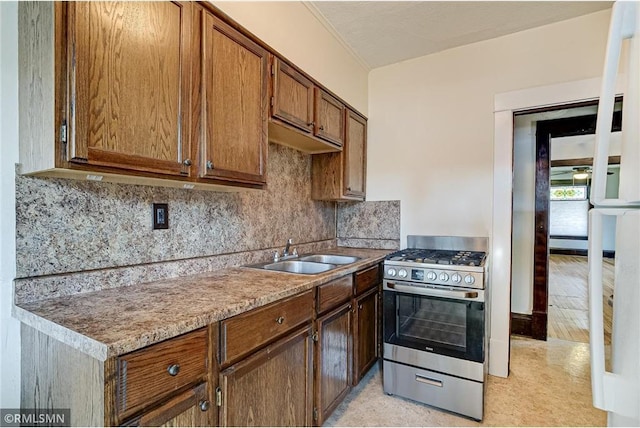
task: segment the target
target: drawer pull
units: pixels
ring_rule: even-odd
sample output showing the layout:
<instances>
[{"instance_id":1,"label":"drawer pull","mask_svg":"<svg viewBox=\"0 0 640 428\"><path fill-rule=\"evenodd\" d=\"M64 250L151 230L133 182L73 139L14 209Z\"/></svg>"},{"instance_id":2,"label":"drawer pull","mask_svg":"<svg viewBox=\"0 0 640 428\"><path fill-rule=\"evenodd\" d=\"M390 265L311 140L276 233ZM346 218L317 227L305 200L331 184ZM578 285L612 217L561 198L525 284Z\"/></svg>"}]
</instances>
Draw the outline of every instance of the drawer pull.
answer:
<instances>
[{"instance_id":1,"label":"drawer pull","mask_svg":"<svg viewBox=\"0 0 640 428\"><path fill-rule=\"evenodd\" d=\"M285 319L285 318L281 316L277 318L276 321L279 324L283 324L283 323Z\"/></svg>"},{"instance_id":2,"label":"drawer pull","mask_svg":"<svg viewBox=\"0 0 640 428\"><path fill-rule=\"evenodd\" d=\"M174 376L178 375L178 374L180 370L180 365L178 364L172 364L168 366L167 371L170 374L168 375Z\"/></svg>"},{"instance_id":3,"label":"drawer pull","mask_svg":"<svg viewBox=\"0 0 640 428\"><path fill-rule=\"evenodd\" d=\"M199 402L199 406L201 410L201 411L205 412L209 409L210 405L210 404L208 400L202 400Z\"/></svg>"},{"instance_id":4,"label":"drawer pull","mask_svg":"<svg viewBox=\"0 0 640 428\"><path fill-rule=\"evenodd\" d=\"M429 378L416 374L414 379L418 382L433 386L439 387L443 387L443 382L441 381Z\"/></svg>"}]
</instances>

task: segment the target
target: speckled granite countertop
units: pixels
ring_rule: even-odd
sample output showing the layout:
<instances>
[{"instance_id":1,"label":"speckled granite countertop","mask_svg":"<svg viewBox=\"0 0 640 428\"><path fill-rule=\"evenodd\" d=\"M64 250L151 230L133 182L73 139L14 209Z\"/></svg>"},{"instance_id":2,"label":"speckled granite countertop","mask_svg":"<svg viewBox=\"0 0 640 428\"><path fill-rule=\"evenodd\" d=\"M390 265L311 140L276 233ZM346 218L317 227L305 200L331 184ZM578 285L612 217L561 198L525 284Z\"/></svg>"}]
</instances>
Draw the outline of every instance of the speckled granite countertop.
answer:
<instances>
[{"instance_id":1,"label":"speckled granite countertop","mask_svg":"<svg viewBox=\"0 0 640 428\"><path fill-rule=\"evenodd\" d=\"M240 267L124 287L38 301L14 306L14 316L22 322L62 342L103 361L112 356L120 355L193 330L304 291L331 280L370 266L382 260L389 250L358 249L337 247L323 252L330 254L352 255L362 258L357 262L317 275L303 275Z\"/></svg>"}]
</instances>

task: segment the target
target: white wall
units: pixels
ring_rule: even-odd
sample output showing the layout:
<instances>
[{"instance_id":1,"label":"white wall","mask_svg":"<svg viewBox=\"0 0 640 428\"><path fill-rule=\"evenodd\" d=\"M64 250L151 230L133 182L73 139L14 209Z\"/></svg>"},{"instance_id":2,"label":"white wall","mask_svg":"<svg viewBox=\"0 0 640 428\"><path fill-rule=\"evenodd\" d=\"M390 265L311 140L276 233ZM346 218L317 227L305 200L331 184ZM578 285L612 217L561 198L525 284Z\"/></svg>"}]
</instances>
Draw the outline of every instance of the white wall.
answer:
<instances>
[{"instance_id":1,"label":"white wall","mask_svg":"<svg viewBox=\"0 0 640 428\"><path fill-rule=\"evenodd\" d=\"M0 2L0 172L0 346L0 408L19 408L20 376L20 340L19 323L11 317L12 295L12 281L15 276L15 165L18 158L18 132L17 99L18 77L17 54L17 2Z\"/></svg>"},{"instance_id":2,"label":"white wall","mask_svg":"<svg viewBox=\"0 0 640 428\"><path fill-rule=\"evenodd\" d=\"M404 246L406 234L490 235L492 214L493 136L494 94L520 89L593 77L601 75L610 10L585 16L458 48L376 69L369 74L369 119L367 197L371 200L400 199L402 204L401 232Z\"/></svg>"},{"instance_id":3,"label":"white wall","mask_svg":"<svg viewBox=\"0 0 640 428\"><path fill-rule=\"evenodd\" d=\"M217 1L213 4L257 36L362 113L367 115L368 111L367 86L368 72L315 17L303 3L295 1Z\"/></svg>"},{"instance_id":4,"label":"white wall","mask_svg":"<svg viewBox=\"0 0 640 428\"><path fill-rule=\"evenodd\" d=\"M590 158L594 156L595 140L595 134L583 135L564 137L560 137L552 139L551 150L551 160L557 160ZM615 132L611 134L609 145L609 156L618 156L621 154L622 132ZM595 107L591 114L595 114Z\"/></svg>"},{"instance_id":5,"label":"white wall","mask_svg":"<svg viewBox=\"0 0 640 428\"><path fill-rule=\"evenodd\" d=\"M426 234L485 235L494 240L492 229L501 237L493 244L491 338L490 373L504 376L508 374L510 287L510 243L504 242L504 233L509 234L511 223L510 211L512 154L511 149L498 145L494 156L494 129L501 131L495 137L512 142L512 116L494 116L494 95L525 89L590 79L601 75L608 28L610 10L573 19L407 61L373 70L369 80L369 119L367 197L371 200L401 199L401 245L406 245L406 234ZM500 211L494 221L494 188L498 189L495 208ZM510 187L503 192L500 185L503 181ZM493 182L494 174L501 180Z\"/></svg>"}]
</instances>

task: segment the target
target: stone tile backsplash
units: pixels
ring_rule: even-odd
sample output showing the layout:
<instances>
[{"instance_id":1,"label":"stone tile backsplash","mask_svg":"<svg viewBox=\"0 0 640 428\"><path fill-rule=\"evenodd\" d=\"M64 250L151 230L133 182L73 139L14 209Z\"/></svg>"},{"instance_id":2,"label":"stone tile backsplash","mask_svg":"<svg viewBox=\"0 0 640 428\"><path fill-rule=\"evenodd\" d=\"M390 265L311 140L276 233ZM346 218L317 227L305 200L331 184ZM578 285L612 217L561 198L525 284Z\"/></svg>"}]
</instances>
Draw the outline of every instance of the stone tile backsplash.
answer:
<instances>
[{"instance_id":1,"label":"stone tile backsplash","mask_svg":"<svg viewBox=\"0 0 640 428\"><path fill-rule=\"evenodd\" d=\"M190 259L283 246L289 236L297 244L336 239L335 203L312 201L310 182L311 156L279 145L269 144L268 187L262 191L216 192L55 179L16 176L16 243L17 277L22 278ZM169 203L169 230L152 230L152 207L154 203Z\"/></svg>"},{"instance_id":2,"label":"stone tile backsplash","mask_svg":"<svg viewBox=\"0 0 640 428\"><path fill-rule=\"evenodd\" d=\"M126 286L260 262L268 259L275 248L281 251L289 237L301 253L317 252L337 246L361 248L397 249L400 241L400 201L389 201L338 204L311 200L311 156L280 145L269 144L268 183L266 190L241 190L230 192L216 192L20 176L16 176L16 246L17 278L14 282L14 301L18 304L42 299ZM169 203L169 230L152 230L152 203Z\"/></svg>"},{"instance_id":3,"label":"stone tile backsplash","mask_svg":"<svg viewBox=\"0 0 640 428\"><path fill-rule=\"evenodd\" d=\"M400 201L367 201L354 203L342 203L337 205L337 237L339 246L360 248L399 249L400 241Z\"/></svg>"}]
</instances>

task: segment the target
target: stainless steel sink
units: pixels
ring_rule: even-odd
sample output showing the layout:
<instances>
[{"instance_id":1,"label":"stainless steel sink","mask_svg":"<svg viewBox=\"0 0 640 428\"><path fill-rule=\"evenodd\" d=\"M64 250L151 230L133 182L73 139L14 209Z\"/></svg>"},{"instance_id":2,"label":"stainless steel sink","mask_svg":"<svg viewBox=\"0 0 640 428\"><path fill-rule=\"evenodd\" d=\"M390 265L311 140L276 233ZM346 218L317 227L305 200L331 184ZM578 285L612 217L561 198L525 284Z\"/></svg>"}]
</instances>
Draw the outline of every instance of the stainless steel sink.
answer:
<instances>
[{"instance_id":1,"label":"stainless steel sink","mask_svg":"<svg viewBox=\"0 0 640 428\"><path fill-rule=\"evenodd\" d=\"M252 266L253 267L261 268L267 270L278 271L301 274L316 274L328 271L339 267L335 264L321 263L309 261L293 260L284 261Z\"/></svg>"},{"instance_id":2,"label":"stainless steel sink","mask_svg":"<svg viewBox=\"0 0 640 428\"><path fill-rule=\"evenodd\" d=\"M361 259L360 258L352 256L337 255L321 254L315 254L301 257L300 256L299 260L312 262L327 263L337 265L344 265L356 262Z\"/></svg>"}]
</instances>

